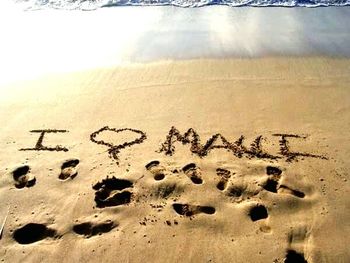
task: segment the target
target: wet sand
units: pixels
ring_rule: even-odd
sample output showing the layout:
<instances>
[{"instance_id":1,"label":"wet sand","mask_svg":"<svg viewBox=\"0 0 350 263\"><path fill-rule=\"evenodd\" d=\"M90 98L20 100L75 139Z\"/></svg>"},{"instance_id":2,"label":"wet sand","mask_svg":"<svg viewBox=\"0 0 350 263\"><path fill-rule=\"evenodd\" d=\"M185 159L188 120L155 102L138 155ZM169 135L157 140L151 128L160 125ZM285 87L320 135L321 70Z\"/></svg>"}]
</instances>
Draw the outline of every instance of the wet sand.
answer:
<instances>
[{"instance_id":1,"label":"wet sand","mask_svg":"<svg viewBox=\"0 0 350 263\"><path fill-rule=\"evenodd\" d=\"M0 84L23 79L31 79L49 73L68 72L135 63L144 63L169 60L247 58L286 56L317 56L350 57L350 31L348 26L350 22L350 7L308 8L235 8L224 6L210 6L201 8L151 7L128 7L106 8L91 12L46 10L31 12L22 12L15 8L0 5L0 29L2 33L2 40L0 44L0 69L2 73Z\"/></svg>"}]
</instances>

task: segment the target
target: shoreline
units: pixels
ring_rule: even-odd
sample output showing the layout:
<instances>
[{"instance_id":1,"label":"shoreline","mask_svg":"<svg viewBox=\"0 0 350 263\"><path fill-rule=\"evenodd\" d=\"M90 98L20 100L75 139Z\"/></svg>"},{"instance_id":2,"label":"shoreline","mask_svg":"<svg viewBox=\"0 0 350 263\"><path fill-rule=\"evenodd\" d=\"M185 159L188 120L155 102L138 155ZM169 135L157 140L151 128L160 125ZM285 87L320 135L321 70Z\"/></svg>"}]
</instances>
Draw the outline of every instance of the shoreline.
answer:
<instances>
[{"instance_id":1,"label":"shoreline","mask_svg":"<svg viewBox=\"0 0 350 263\"><path fill-rule=\"evenodd\" d=\"M23 86L27 83L32 86L30 83L38 81L50 81L50 79L75 79L73 78L81 79L81 76L85 76L103 74L108 74L112 72L136 72L142 68L149 68L155 72L159 71L165 74L158 74L155 82L165 82L165 79L169 77L169 68L175 67L179 70L186 74L186 78L204 82L211 78L221 79L223 73L225 77L232 78L253 79L311 79L317 80L325 79L348 78L349 66L350 58L334 56L268 56L270 57L238 58L193 59L175 60L161 60L149 62L129 62L120 64L100 66L92 68L44 73L24 79L19 78L16 80L0 83L1 87ZM196 64L200 65L207 70L204 72L199 72L191 69ZM250 67L256 68L258 65L263 66L266 71L250 71ZM230 72L230 67L234 67L237 72ZM146 79L153 79L150 74ZM276 71L277 66L281 67ZM181 76L177 76L177 81ZM190 69L187 73L186 69ZM108 81L111 78L107 77Z\"/></svg>"},{"instance_id":2,"label":"shoreline","mask_svg":"<svg viewBox=\"0 0 350 263\"><path fill-rule=\"evenodd\" d=\"M334 7L316 9L250 8L233 8L222 6L211 6L198 9L185 9L173 7L127 7L99 10L93 12L44 10L33 12L28 12L1 10L0 28L3 33L3 40L0 49L0 70L3 75L0 81L4 83L18 79L23 79L48 73L75 71L135 63L147 63L156 61L173 60L230 58L248 58L290 56L327 56L350 57L350 32L347 26L350 22L350 7Z\"/></svg>"}]
</instances>

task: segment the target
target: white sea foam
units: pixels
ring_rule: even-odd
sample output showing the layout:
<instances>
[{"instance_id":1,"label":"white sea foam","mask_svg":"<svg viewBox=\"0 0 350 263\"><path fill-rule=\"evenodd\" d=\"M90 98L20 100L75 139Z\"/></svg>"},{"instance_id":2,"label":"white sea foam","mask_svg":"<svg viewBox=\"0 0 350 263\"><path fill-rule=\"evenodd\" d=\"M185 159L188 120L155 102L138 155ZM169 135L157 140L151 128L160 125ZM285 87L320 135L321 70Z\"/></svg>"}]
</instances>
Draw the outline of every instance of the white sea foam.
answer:
<instances>
[{"instance_id":1,"label":"white sea foam","mask_svg":"<svg viewBox=\"0 0 350 263\"><path fill-rule=\"evenodd\" d=\"M121 6L136 6L159 5L170 5L184 7L198 7L210 5L244 6L277 6L294 7L298 6L307 7L332 6L339 6L350 5L350 0L18 0L15 2L22 4L25 9L42 9L46 8L63 9L71 9L94 10L102 7Z\"/></svg>"}]
</instances>

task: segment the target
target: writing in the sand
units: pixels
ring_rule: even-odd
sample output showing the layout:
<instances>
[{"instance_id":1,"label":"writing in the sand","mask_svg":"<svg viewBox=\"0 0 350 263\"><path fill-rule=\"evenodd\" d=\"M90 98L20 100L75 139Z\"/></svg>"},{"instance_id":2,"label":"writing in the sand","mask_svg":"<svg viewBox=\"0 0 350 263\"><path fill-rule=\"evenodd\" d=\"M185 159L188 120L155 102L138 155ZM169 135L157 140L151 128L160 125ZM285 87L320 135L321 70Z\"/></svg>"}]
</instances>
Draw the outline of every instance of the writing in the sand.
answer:
<instances>
[{"instance_id":1,"label":"writing in the sand","mask_svg":"<svg viewBox=\"0 0 350 263\"><path fill-rule=\"evenodd\" d=\"M245 142L246 138L242 135L236 140L232 142L226 139L222 134L218 133L211 136L206 142L202 143L200 135L191 127L186 132L182 133L175 127L171 128L160 148L158 152L171 156L175 153L177 144L190 145L189 149L191 153L203 158L207 156L212 151L219 149L224 149L230 152L235 157L240 158L245 157L250 159L254 158L275 160L276 159L284 159L289 162L295 161L301 158L309 157L314 158L327 159L325 156L302 152L291 149L290 143L290 138L302 140L306 140L307 136L281 133L272 134L272 136L277 138L280 146L279 152L275 154L268 153L262 146L263 136L259 135L247 146ZM119 165L119 157L121 150L138 144L142 144L147 138L146 132L140 130L131 128L111 128L106 126L90 134L90 141L100 145L106 147L109 157L115 160ZM60 145L52 146L43 146L44 136L53 133L64 133L68 132L67 130L49 129L42 130L32 130L31 133L40 133L39 137L34 147L24 148L18 150L23 151L68 151L68 148ZM133 140L127 141L117 145L97 138L105 132L123 133L125 132L132 133L136 136Z\"/></svg>"}]
</instances>

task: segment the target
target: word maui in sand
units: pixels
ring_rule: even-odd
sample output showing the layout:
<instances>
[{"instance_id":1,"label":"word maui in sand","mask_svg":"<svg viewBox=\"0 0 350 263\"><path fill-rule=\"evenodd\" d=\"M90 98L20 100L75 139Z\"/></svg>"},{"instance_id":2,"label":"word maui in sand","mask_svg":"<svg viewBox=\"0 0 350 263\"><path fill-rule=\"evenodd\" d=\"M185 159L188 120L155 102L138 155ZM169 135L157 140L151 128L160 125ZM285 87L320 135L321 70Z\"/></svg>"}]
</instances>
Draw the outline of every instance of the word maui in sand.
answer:
<instances>
[{"instance_id":1,"label":"word maui in sand","mask_svg":"<svg viewBox=\"0 0 350 263\"><path fill-rule=\"evenodd\" d=\"M192 128L188 129L183 135L177 128L172 127L161 146L158 152L162 152L166 155L172 156L175 152L177 143L190 146L189 150L194 154L202 158L206 156L212 151L216 149L225 149L232 153L235 157L240 158L245 157L251 159L251 158L275 160L284 158L286 161L291 162L305 157L327 159L325 156L291 150L289 138L305 140L308 137L295 134L286 134L282 133L272 134L272 136L277 137L280 146L279 155L274 155L265 151L262 146L263 136L260 135L255 138L249 146L244 145L245 138L242 134L236 141L231 142L225 138L222 134L218 133L211 136L205 143L201 143L200 135ZM147 138L146 133L140 130L129 128L123 128L117 129L106 126L90 134L91 142L107 147L109 156L119 164L119 155L121 150L134 145L143 143ZM48 129L44 130L32 130L31 133L41 133L35 146L31 148L23 148L19 151L68 151L68 148L59 145L52 147L43 145L44 136L49 133L64 133L69 131L63 130ZM135 134L135 139L116 145L98 138L98 136L107 131L117 133L131 132Z\"/></svg>"},{"instance_id":2,"label":"word maui in sand","mask_svg":"<svg viewBox=\"0 0 350 263\"><path fill-rule=\"evenodd\" d=\"M173 155L175 152L175 143L180 142L185 145L190 143L190 151L200 157L207 156L209 152L215 149L225 149L231 152L235 156L239 158L245 156L248 158L271 159L277 159L286 158L288 162L295 160L299 157L309 157L326 159L326 157L318 155L307 153L295 152L290 150L289 142L288 138L306 139L308 137L292 134L272 134L280 138L279 142L280 146L280 154L283 156L278 156L270 154L264 151L261 144L263 137L262 135L257 136L250 145L249 148L243 145L245 138L242 134L235 142L229 142L224 136L219 133L212 136L207 140L205 144L201 144L200 136L198 134L194 129L190 128L186 133L182 134L174 127L172 127L165 141L160 148L160 152L165 152L166 155Z\"/></svg>"}]
</instances>

